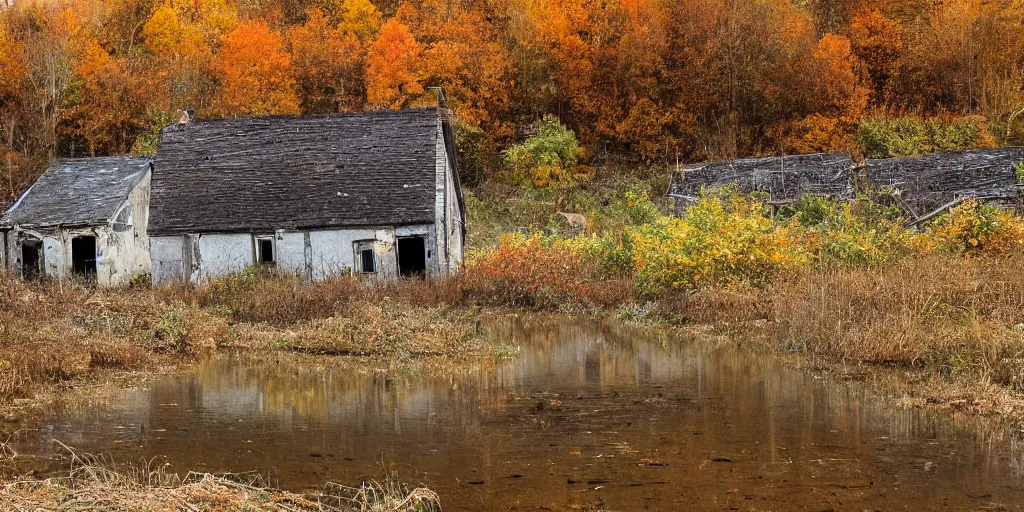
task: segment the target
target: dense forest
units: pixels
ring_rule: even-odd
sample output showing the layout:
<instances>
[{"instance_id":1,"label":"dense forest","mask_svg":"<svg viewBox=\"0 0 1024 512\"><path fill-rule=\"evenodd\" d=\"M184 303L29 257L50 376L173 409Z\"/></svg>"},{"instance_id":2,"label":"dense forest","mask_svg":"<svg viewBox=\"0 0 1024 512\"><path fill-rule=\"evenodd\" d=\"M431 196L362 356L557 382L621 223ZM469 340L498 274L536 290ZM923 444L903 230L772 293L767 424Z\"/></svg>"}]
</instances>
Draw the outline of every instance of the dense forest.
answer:
<instances>
[{"instance_id":1,"label":"dense forest","mask_svg":"<svg viewBox=\"0 0 1024 512\"><path fill-rule=\"evenodd\" d=\"M316 113L415 106L437 103L436 87L443 87L457 116L468 183L496 175L502 151L537 129L538 121L550 113L575 132L580 144L580 162L593 165L613 155L664 163L747 155L857 148L858 131L869 121L899 125L909 119L934 140L971 131L972 144L1013 144L1024 138L1023 5L1013 0L281 0L0 0L0 152L4 156L0 204L10 202L52 158L153 151L160 126L177 120L180 109L193 109L199 117Z\"/></svg>"}]
</instances>

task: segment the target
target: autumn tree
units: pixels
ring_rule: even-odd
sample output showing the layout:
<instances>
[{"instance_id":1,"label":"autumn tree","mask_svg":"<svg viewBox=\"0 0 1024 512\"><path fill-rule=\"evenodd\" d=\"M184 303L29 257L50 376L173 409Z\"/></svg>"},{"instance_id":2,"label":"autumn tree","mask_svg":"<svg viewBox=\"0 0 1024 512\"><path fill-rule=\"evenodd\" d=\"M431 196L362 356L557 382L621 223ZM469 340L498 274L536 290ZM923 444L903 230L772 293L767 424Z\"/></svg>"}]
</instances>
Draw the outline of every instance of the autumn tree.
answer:
<instances>
[{"instance_id":1,"label":"autumn tree","mask_svg":"<svg viewBox=\"0 0 1024 512\"><path fill-rule=\"evenodd\" d=\"M144 95L147 88L143 79L135 73L131 62L126 59L113 57L93 38L86 43L76 71L80 82L74 104L69 110L67 117L72 133L85 141L90 156L126 153L130 151L136 138L145 127L147 103Z\"/></svg>"},{"instance_id":2,"label":"autumn tree","mask_svg":"<svg viewBox=\"0 0 1024 512\"><path fill-rule=\"evenodd\" d=\"M0 205L13 200L16 196L15 183L15 167L19 157L15 150L15 136L22 91L28 72L25 59L24 46L15 40L0 26L0 125L3 137L0 147L0 156L2 156L6 172L6 182L0 191Z\"/></svg>"},{"instance_id":3,"label":"autumn tree","mask_svg":"<svg viewBox=\"0 0 1024 512\"><path fill-rule=\"evenodd\" d=\"M406 23L422 47L423 81L425 85L445 88L448 101L464 125L485 130L493 140L506 140L514 134L514 125L507 120L510 104L511 57L499 38L497 30L480 11L456 6L443 10L436 0L426 2L419 8L404 3L396 17ZM432 94L428 93L427 103L436 101Z\"/></svg>"},{"instance_id":4,"label":"autumn tree","mask_svg":"<svg viewBox=\"0 0 1024 512\"><path fill-rule=\"evenodd\" d=\"M359 109L365 104L364 49L359 37L353 32L331 26L326 16L318 9L311 9L305 24L290 28L288 35L291 47L292 59L291 67L297 86L297 90L303 113L325 113Z\"/></svg>"},{"instance_id":5,"label":"autumn tree","mask_svg":"<svg viewBox=\"0 0 1024 512\"><path fill-rule=\"evenodd\" d=\"M866 110L869 97L869 89L863 86L859 71L861 66L852 49L849 39L843 36L827 34L819 42L813 55L812 72L817 79L812 89L812 94L808 99L808 107L812 113L795 123L794 133L790 137L787 144L789 151L796 153L848 150L854 149L857 126Z\"/></svg>"},{"instance_id":6,"label":"autumn tree","mask_svg":"<svg viewBox=\"0 0 1024 512\"><path fill-rule=\"evenodd\" d=\"M202 27L205 17L185 8L166 3L157 9L143 27L141 34L145 47L151 54L151 74L164 94L159 95L154 102L157 109L168 113L184 109L205 110L211 102L216 88L216 76L214 67L213 48L210 43L210 36L220 31ZM225 26L231 24L220 21Z\"/></svg>"},{"instance_id":7,"label":"autumn tree","mask_svg":"<svg viewBox=\"0 0 1024 512\"><path fill-rule=\"evenodd\" d=\"M870 78L875 104L885 104L890 80L897 74L899 61L903 49L902 26L897 22L886 17L876 9L860 11L854 17L849 28L850 39L856 55L863 64Z\"/></svg>"},{"instance_id":8,"label":"autumn tree","mask_svg":"<svg viewBox=\"0 0 1024 512\"><path fill-rule=\"evenodd\" d=\"M225 37L223 45L218 56L219 74L221 81L217 110L226 115L249 115L294 114L299 113L299 103L294 89L295 83L290 70L290 55L284 51L280 34L273 32L262 20L242 23Z\"/></svg>"},{"instance_id":9,"label":"autumn tree","mask_svg":"<svg viewBox=\"0 0 1024 512\"><path fill-rule=\"evenodd\" d=\"M383 23L381 13L370 0L345 0L341 5L339 16L340 20L338 27L340 32L353 34L362 41L369 41L377 36Z\"/></svg>"},{"instance_id":10,"label":"autumn tree","mask_svg":"<svg viewBox=\"0 0 1024 512\"><path fill-rule=\"evenodd\" d=\"M383 25L377 39L371 43L368 49L366 79L368 104L376 108L400 109L409 101L425 92L421 83L422 67L421 47L406 25L395 19L391 19Z\"/></svg>"}]
</instances>

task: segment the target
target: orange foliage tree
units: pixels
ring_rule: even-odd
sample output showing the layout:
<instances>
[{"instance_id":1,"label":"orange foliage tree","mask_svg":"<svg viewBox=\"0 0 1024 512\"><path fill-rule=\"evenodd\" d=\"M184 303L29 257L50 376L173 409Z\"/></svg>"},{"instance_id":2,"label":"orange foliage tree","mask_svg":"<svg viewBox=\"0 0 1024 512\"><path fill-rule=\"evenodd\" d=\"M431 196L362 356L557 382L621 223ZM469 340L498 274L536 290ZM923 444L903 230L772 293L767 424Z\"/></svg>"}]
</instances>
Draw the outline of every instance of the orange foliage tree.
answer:
<instances>
[{"instance_id":1,"label":"orange foliage tree","mask_svg":"<svg viewBox=\"0 0 1024 512\"><path fill-rule=\"evenodd\" d=\"M294 114L299 112L299 103L294 89L295 83L290 71L291 56L283 50L281 35L271 30L264 21L252 21L241 24L225 37L219 56L221 87L218 106L221 113L228 115Z\"/></svg>"},{"instance_id":2,"label":"orange foliage tree","mask_svg":"<svg viewBox=\"0 0 1024 512\"><path fill-rule=\"evenodd\" d=\"M17 192L14 188L15 163L18 158L14 146L15 126L17 122L18 104L21 100L21 91L28 74L23 45L13 39L0 27L0 128L2 128L2 139L0 139L0 155L3 159L6 173L4 186L0 186L0 203L14 200Z\"/></svg>"},{"instance_id":3,"label":"orange foliage tree","mask_svg":"<svg viewBox=\"0 0 1024 512\"><path fill-rule=\"evenodd\" d=\"M860 64L853 52L848 38L827 33L819 42L813 56L814 76L819 77L812 89L812 96L807 100L813 112L795 124L795 130L788 143L790 151L800 153L847 150L854 150L856 128L867 107L869 96L869 89L863 86L858 70Z\"/></svg>"},{"instance_id":4,"label":"orange foliage tree","mask_svg":"<svg viewBox=\"0 0 1024 512\"><path fill-rule=\"evenodd\" d=\"M308 19L303 25L294 26L287 32L291 47L292 61L291 66L303 112L314 114L360 109L365 102L364 71L364 48L357 35L353 32L331 27L330 22L321 10L313 9L307 13Z\"/></svg>"},{"instance_id":5,"label":"orange foliage tree","mask_svg":"<svg viewBox=\"0 0 1024 512\"><path fill-rule=\"evenodd\" d=\"M856 14L850 23L849 32L854 51L865 67L866 71L870 78L876 104L884 103L890 79L898 73L898 62L903 51L902 28L898 22L888 18L877 9L867 9Z\"/></svg>"},{"instance_id":6,"label":"orange foliage tree","mask_svg":"<svg viewBox=\"0 0 1024 512\"><path fill-rule=\"evenodd\" d=\"M68 112L68 117L72 124L72 132L86 140L89 155L104 154L122 154L130 151L138 134L145 128L146 102L144 96L146 88L143 80L133 73L129 61L112 57L93 37L87 41L77 71L82 84L77 95L78 104Z\"/></svg>"},{"instance_id":7,"label":"orange foliage tree","mask_svg":"<svg viewBox=\"0 0 1024 512\"><path fill-rule=\"evenodd\" d=\"M493 138L508 140L514 133L514 126L507 118L510 105L509 84L511 68L509 52L501 43L496 29L480 11L459 8L445 9L436 1L426 1L419 8L404 3L396 17L406 23L423 48L422 56L423 84L444 87L449 101L463 124L484 130ZM427 103L434 101L433 95L428 95Z\"/></svg>"},{"instance_id":8,"label":"orange foliage tree","mask_svg":"<svg viewBox=\"0 0 1024 512\"><path fill-rule=\"evenodd\" d=\"M400 109L411 100L424 93L424 89L420 81L422 77L422 64L421 47L407 26L394 18L384 24L377 39L370 44L367 54L367 66L366 79L368 104L376 108Z\"/></svg>"},{"instance_id":9,"label":"orange foliage tree","mask_svg":"<svg viewBox=\"0 0 1024 512\"><path fill-rule=\"evenodd\" d=\"M547 114L555 114L579 135L583 162L604 154L626 154L664 163L799 151L849 149L862 119L911 112L922 117L972 117L1004 143L1024 142L1024 4L1013 0L613 0L323 0L242 2L238 0L52 0L14 2L0 9L0 141L9 177L5 198L26 185L49 158L123 152L141 131L150 150L160 127L181 109L194 108L200 116L330 112L371 108L402 108L435 102L428 88L442 86L457 117L464 165L477 180L500 175L501 154Z\"/></svg>"}]
</instances>

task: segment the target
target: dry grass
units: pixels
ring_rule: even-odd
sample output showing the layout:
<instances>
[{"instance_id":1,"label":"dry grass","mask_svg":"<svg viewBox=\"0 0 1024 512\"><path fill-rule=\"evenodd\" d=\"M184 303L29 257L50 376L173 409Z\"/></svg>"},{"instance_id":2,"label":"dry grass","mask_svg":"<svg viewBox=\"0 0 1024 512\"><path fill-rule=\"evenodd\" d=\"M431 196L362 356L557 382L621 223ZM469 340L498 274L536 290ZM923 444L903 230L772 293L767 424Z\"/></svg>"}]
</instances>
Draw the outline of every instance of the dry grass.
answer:
<instances>
[{"instance_id":1,"label":"dry grass","mask_svg":"<svg viewBox=\"0 0 1024 512\"><path fill-rule=\"evenodd\" d=\"M232 276L201 287L180 286L152 289L131 287L102 289L49 281L27 283L8 275L0 275L0 406L18 398L32 398L44 390L103 371L129 371L150 369L155 364L184 362L222 347L255 350L289 350L316 354L370 356L378 360L473 354L481 351L472 343L478 330L475 319L452 308L463 301L461 284L456 280L434 282L414 281L372 286L348 278L310 285L292 277Z\"/></svg>"},{"instance_id":2,"label":"dry grass","mask_svg":"<svg viewBox=\"0 0 1024 512\"><path fill-rule=\"evenodd\" d=\"M1023 391L1024 384L1024 258L973 259L934 257L918 260L909 260L877 269L845 269L816 272L775 284L765 292L779 349L793 351L805 351L838 360L895 366L928 368L944 375L964 375Z\"/></svg>"},{"instance_id":3,"label":"dry grass","mask_svg":"<svg viewBox=\"0 0 1024 512\"><path fill-rule=\"evenodd\" d=\"M78 453L64 446L71 455L72 467L67 476L57 478L9 477L0 483L0 509L13 511L44 510L77 510L160 511L170 510L220 512L238 511L293 512L372 512L441 511L440 498L427 488L410 489L391 475L382 482L364 482L359 488L328 483L319 493L297 494L268 487L258 474L216 475L204 473L189 473L183 477L163 471L162 467L121 469L106 459Z\"/></svg>"},{"instance_id":4,"label":"dry grass","mask_svg":"<svg viewBox=\"0 0 1024 512\"><path fill-rule=\"evenodd\" d=\"M479 306L514 306L503 294L489 294L489 284L476 272L439 281L410 281L371 286L348 278L311 285L290 277L233 276L202 287L95 289L51 283L24 283L12 278L0 278L0 404L99 371L145 369L155 362L227 348L370 357L374 361L408 361L419 357L494 356L474 342L479 331ZM922 395L939 394L937 382L969 385L990 395L995 391L1024 392L1024 256L985 258L933 256L892 261L884 266L806 270L779 278L765 288L704 289L690 294L668 293L638 304L629 282L607 281L597 286L573 287L574 294L549 293L550 282L520 288L537 300L528 301L532 308L551 311L618 312L621 316L680 324L709 324L746 338L755 339L776 352L808 355L823 362L916 370L929 377Z\"/></svg>"}]
</instances>

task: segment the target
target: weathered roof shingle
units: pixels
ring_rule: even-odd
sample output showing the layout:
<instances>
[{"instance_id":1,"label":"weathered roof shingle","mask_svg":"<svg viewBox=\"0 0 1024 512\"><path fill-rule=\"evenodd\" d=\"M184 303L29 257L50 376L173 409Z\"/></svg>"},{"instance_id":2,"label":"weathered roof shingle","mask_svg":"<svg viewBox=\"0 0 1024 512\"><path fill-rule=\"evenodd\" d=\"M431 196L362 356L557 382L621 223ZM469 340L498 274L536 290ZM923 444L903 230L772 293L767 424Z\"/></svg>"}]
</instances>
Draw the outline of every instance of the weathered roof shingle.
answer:
<instances>
[{"instance_id":1,"label":"weathered roof shingle","mask_svg":"<svg viewBox=\"0 0 1024 512\"><path fill-rule=\"evenodd\" d=\"M434 223L436 148L440 112L435 108L297 117L240 118L198 121L164 127L155 161L151 200L150 233L156 236L208 232L254 232L281 229L306 229L361 226L382 226Z\"/></svg>"},{"instance_id":2,"label":"weathered roof shingle","mask_svg":"<svg viewBox=\"0 0 1024 512\"><path fill-rule=\"evenodd\" d=\"M96 225L108 222L127 199L132 190L144 177L151 168L151 159L147 157L118 156L110 157L56 160L23 196L0 217L0 225L44 226L67 225Z\"/></svg>"},{"instance_id":3,"label":"weathered roof shingle","mask_svg":"<svg viewBox=\"0 0 1024 512\"><path fill-rule=\"evenodd\" d=\"M919 215L923 215L952 201L969 196L983 197L994 203L1007 207L1018 207L1018 179L1015 163L1024 162L1024 147L1006 147L994 149L939 153L922 156L869 160L866 164L866 176L874 188L890 188L900 191L902 199Z\"/></svg>"},{"instance_id":4,"label":"weathered roof shingle","mask_svg":"<svg viewBox=\"0 0 1024 512\"><path fill-rule=\"evenodd\" d=\"M698 196L702 188L712 188L735 183L740 192L767 192L773 202L793 201L803 195L813 195L846 198L853 196L852 159L850 153L821 153L762 158L752 158L687 165L682 173L673 174L669 195L678 199L693 200Z\"/></svg>"}]
</instances>

